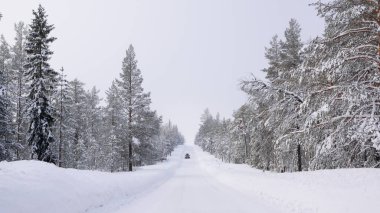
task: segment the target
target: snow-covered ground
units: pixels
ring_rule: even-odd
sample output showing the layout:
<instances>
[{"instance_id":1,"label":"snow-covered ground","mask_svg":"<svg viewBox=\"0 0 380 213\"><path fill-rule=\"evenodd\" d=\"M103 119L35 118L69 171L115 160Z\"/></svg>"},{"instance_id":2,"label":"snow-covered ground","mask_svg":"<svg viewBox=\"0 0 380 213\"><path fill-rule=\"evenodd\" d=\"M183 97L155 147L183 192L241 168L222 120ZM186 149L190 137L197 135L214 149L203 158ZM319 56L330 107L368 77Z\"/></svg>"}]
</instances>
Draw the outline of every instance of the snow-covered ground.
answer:
<instances>
[{"instance_id":1,"label":"snow-covered ground","mask_svg":"<svg viewBox=\"0 0 380 213\"><path fill-rule=\"evenodd\" d=\"M82 212L101 213L105 212L152 213L170 213L189 212L193 213L254 212L319 212L324 213L375 212L379 210L380 186L380 169L348 169L295 173L277 174L254 169L246 165L225 164L194 146L180 146L166 162L152 166L143 167L132 173L110 173L58 168L50 164L34 161L0 162L0 212L14 213L35 212L41 213L48 212ZM184 153L190 153L192 159L184 159Z\"/></svg>"},{"instance_id":2,"label":"snow-covered ground","mask_svg":"<svg viewBox=\"0 0 380 213\"><path fill-rule=\"evenodd\" d=\"M59 168L51 164L35 161L0 162L0 213L62 213L91 212L102 208L104 204L118 206L120 201L123 203L133 199L137 195L145 193L151 189L156 187L166 180L171 177L176 170L183 156L183 148L177 148L172 155L166 162L151 166L140 168L135 172L130 173L126 172L118 173L113 173Z\"/></svg>"},{"instance_id":3,"label":"snow-covered ground","mask_svg":"<svg viewBox=\"0 0 380 213\"><path fill-rule=\"evenodd\" d=\"M195 147L199 162L202 168L214 178L221 183L238 191L247 195L256 195L261 200L268 202L285 212L314 213L347 213L370 212L376 212L380 211L380 169L348 169L326 170L297 173L280 173L264 172L260 170L254 169L246 165L226 164Z\"/></svg>"}]
</instances>

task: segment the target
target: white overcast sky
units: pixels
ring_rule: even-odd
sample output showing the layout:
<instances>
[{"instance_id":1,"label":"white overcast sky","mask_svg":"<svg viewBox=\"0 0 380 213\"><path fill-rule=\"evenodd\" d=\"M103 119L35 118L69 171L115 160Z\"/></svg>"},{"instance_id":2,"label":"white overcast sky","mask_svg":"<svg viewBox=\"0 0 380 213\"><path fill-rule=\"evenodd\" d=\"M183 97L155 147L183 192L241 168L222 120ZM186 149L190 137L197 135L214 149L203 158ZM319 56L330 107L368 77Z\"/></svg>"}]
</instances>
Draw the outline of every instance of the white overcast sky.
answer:
<instances>
[{"instance_id":1,"label":"white overcast sky","mask_svg":"<svg viewBox=\"0 0 380 213\"><path fill-rule=\"evenodd\" d=\"M102 98L113 79L118 77L121 70L121 63L129 44L133 44L144 80L143 85L146 91L150 91L152 98L152 108L162 115L165 121L170 120L176 123L188 142L192 143L200 122L200 116L206 107L214 114L218 111L222 117L231 117L232 113L246 101L246 95L239 90L238 82L252 74L262 79L264 75L260 70L265 67L264 48L275 33L282 36L290 18L297 18L303 30L302 35L304 42L322 33L324 24L322 19L316 16L316 10L308 5L312 0L66 0L62 1L44 0L0 0L0 11L3 15L0 25L0 31L12 45L14 36L13 24L18 21L31 22L32 12L40 3L47 11L49 23L56 25L52 35L58 38L51 47L54 52L51 62L53 68L58 69L63 66L70 80L77 78L85 83L87 89L95 86L100 89Z\"/></svg>"}]
</instances>

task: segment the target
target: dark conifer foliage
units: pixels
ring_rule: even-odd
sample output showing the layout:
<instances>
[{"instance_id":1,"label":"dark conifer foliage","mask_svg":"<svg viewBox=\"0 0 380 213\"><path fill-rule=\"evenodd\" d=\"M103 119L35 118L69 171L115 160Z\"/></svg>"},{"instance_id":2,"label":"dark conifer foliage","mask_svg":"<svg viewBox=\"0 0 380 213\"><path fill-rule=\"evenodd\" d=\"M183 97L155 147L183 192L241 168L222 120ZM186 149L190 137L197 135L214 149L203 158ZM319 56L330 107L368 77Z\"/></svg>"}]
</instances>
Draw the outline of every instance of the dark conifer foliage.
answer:
<instances>
[{"instance_id":1,"label":"dark conifer foliage","mask_svg":"<svg viewBox=\"0 0 380 213\"><path fill-rule=\"evenodd\" d=\"M30 26L30 31L27 37L26 49L27 59L25 66L26 70L25 74L27 80L30 85L29 100L28 106L29 104L28 112L30 121L28 133L29 133L28 140L30 145L32 145L33 151L37 156L37 159L40 160L50 162L55 160L52 151L49 147L54 140L52 133L52 129L55 120L53 116L54 112L50 99L54 91L58 73L51 68L48 62L53 53L50 49L49 46L56 38L49 36L50 32L54 29L53 25L49 25L47 22L47 16L44 8L40 5L37 10L32 12L34 17Z\"/></svg>"}]
</instances>

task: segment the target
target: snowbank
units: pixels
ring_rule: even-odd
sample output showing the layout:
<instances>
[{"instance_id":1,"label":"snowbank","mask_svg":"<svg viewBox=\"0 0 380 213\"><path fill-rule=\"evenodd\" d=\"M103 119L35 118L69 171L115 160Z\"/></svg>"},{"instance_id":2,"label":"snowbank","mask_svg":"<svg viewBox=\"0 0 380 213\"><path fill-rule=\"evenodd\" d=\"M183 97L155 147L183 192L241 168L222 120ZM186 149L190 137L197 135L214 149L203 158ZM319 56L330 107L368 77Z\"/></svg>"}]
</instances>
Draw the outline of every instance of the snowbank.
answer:
<instances>
[{"instance_id":1,"label":"snowbank","mask_svg":"<svg viewBox=\"0 0 380 213\"><path fill-rule=\"evenodd\" d=\"M180 146L166 162L157 165L143 167L132 173L111 173L59 168L51 164L34 161L0 162L0 213L42 213L47 212L64 213L88 212L93 213L114 212L122 207L130 207L131 203L146 205L151 205L157 203L182 204L178 200L190 198L187 207L177 207L188 212L196 212L191 207L205 208L202 212L208 211L207 206L196 206L205 202L210 204L213 199L227 197L231 194L239 194L234 198L235 202L228 202L233 208L244 207L245 200L249 200L254 207L251 212L260 211L255 203L269 204L284 212L309 213L341 213L374 212L379 211L380 185L380 169L347 169L281 174L261 171L245 165L227 164L202 151L197 147L188 147ZM191 153L191 160L183 160L185 151ZM143 198L152 198L150 202L143 202ZM151 213L160 212L158 208Z\"/></svg>"},{"instance_id":2,"label":"snowbank","mask_svg":"<svg viewBox=\"0 0 380 213\"><path fill-rule=\"evenodd\" d=\"M42 213L59 213L92 212L97 210L105 204L109 205L110 202L123 200L123 202L145 192L153 189L167 180L179 165L183 156L182 149L178 147L166 162L151 166L142 167L135 172L130 173L126 172L114 173L101 172L59 168L54 165L37 161L0 162L0 213L31 213L35 212Z\"/></svg>"},{"instance_id":3,"label":"snowbank","mask_svg":"<svg viewBox=\"0 0 380 213\"><path fill-rule=\"evenodd\" d=\"M195 147L198 159L201 167L218 181L249 196L255 196L260 199L278 206L286 212L312 213L316 212L325 213L342 213L375 212L379 211L380 203L380 169L350 169L326 170L297 173L280 173L265 172L250 167L246 165L240 165L224 163L207 153L201 151L199 147Z\"/></svg>"}]
</instances>

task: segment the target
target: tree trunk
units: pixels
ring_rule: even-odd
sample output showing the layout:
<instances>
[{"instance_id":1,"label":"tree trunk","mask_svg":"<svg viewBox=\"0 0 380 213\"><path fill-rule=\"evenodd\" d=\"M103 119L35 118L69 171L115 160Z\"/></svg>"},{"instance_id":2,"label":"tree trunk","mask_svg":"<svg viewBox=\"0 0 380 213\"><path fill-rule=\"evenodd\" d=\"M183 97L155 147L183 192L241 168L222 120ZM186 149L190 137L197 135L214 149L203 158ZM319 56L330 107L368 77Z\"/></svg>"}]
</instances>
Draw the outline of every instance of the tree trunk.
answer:
<instances>
[{"instance_id":1,"label":"tree trunk","mask_svg":"<svg viewBox=\"0 0 380 213\"><path fill-rule=\"evenodd\" d=\"M132 122L131 115L131 110L129 113L129 125L128 130L129 128L128 134L129 132L128 139L128 152L129 150L128 157L128 171L132 171L134 169L132 168L133 166L132 162L133 158L132 141L133 139L131 135L131 128L130 126Z\"/></svg>"},{"instance_id":2,"label":"tree trunk","mask_svg":"<svg viewBox=\"0 0 380 213\"><path fill-rule=\"evenodd\" d=\"M248 161L248 147L247 140L247 136L248 135L244 134L244 138L245 150L245 163L249 162Z\"/></svg>"},{"instance_id":3,"label":"tree trunk","mask_svg":"<svg viewBox=\"0 0 380 213\"><path fill-rule=\"evenodd\" d=\"M20 133L21 129L21 121L22 123L21 114L21 104L22 86L21 78L19 75L18 84L18 94L17 111L16 119L17 123L17 144L20 144L21 137ZM16 155L17 159L20 159L19 151L20 150L16 149Z\"/></svg>"},{"instance_id":4,"label":"tree trunk","mask_svg":"<svg viewBox=\"0 0 380 213\"><path fill-rule=\"evenodd\" d=\"M63 77L63 66L61 69L62 75L61 80L60 91L60 114L59 131L59 143L58 160L58 166L61 167L62 167L62 124L63 114L62 116L63 110Z\"/></svg>"},{"instance_id":5,"label":"tree trunk","mask_svg":"<svg viewBox=\"0 0 380 213\"><path fill-rule=\"evenodd\" d=\"M133 166L132 162L133 158L132 141L133 140L132 133L132 95L132 69L129 73L129 102L128 123L129 121L128 128L128 146L129 150L128 163L128 171L132 171L133 170Z\"/></svg>"},{"instance_id":6,"label":"tree trunk","mask_svg":"<svg viewBox=\"0 0 380 213\"><path fill-rule=\"evenodd\" d=\"M301 151L301 146L299 143L297 146L297 153L298 161L297 163L298 167L298 171L302 171L302 166Z\"/></svg>"},{"instance_id":7,"label":"tree trunk","mask_svg":"<svg viewBox=\"0 0 380 213\"><path fill-rule=\"evenodd\" d=\"M376 15L376 21L378 25L378 28L380 28L380 0L378 0L377 3L378 7L376 11L375 9ZM378 57L380 57L380 30L378 30Z\"/></svg>"}]
</instances>

